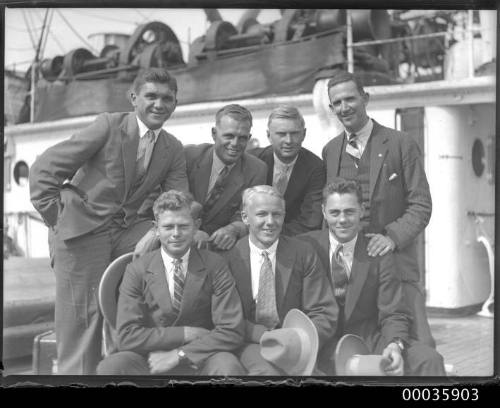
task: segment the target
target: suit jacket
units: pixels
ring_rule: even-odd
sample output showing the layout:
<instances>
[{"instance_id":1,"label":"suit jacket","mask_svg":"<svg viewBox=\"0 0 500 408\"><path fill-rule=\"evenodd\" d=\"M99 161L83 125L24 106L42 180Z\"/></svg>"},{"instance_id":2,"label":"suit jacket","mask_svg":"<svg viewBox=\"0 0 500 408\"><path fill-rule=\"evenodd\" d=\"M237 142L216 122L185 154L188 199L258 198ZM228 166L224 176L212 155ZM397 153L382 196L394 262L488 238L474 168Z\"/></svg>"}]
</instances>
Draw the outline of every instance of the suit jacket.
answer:
<instances>
[{"instance_id":1,"label":"suit jacket","mask_svg":"<svg viewBox=\"0 0 500 408\"><path fill-rule=\"evenodd\" d=\"M338 311L326 275L315 253L309 245L294 238L284 236L280 236L276 256L275 281L277 309L281 324L290 309L295 308L302 310L313 322L318 331L320 348L335 332ZM255 323L255 302L252 295L250 258L249 237L247 236L239 240L233 249L224 255L228 261L229 267L235 279L237 288L241 298L246 326L245 342L258 342L261 336L267 329L262 325Z\"/></svg>"},{"instance_id":2,"label":"suit jacket","mask_svg":"<svg viewBox=\"0 0 500 408\"><path fill-rule=\"evenodd\" d=\"M81 130L70 138L51 147L41 154L34 163L30 172L30 181L31 201L49 227L54 227L60 238L64 240L80 236L102 225L120 210L124 212L126 225L141 211L141 207L146 197L158 186L165 191L170 189L187 190L187 180L185 168L185 160L181 143L172 135L162 130L157 139L146 176L140 187L129 197L129 191L134 183L136 160L139 138L136 114L132 113L106 113L99 115L91 125ZM66 179L71 179L71 185L63 185Z\"/></svg>"},{"instance_id":3,"label":"suit jacket","mask_svg":"<svg viewBox=\"0 0 500 408\"><path fill-rule=\"evenodd\" d=\"M371 136L370 175L370 221L369 232L387 234L396 244L396 260L405 280L418 281L419 277L415 239L425 228L429 222L432 210L432 203L428 184L421 158L421 154L417 144L408 134L385 127L373 121L374 125ZM328 184L338 175L342 146L342 142L345 132L343 133L326 144L323 150L323 158L326 168Z\"/></svg>"},{"instance_id":4,"label":"suit jacket","mask_svg":"<svg viewBox=\"0 0 500 408\"><path fill-rule=\"evenodd\" d=\"M243 190L252 186L265 184L266 171L267 171L266 165L260 160L250 155L244 153L241 158L237 161L228 176L224 190L218 200L206 215L200 229L210 234L218 229L227 225L235 221L241 221L240 211L242 194ZM213 153L214 149L213 144L201 144L199 145L186 145L185 149L189 187L196 201L203 204L206 200L213 161Z\"/></svg>"},{"instance_id":5,"label":"suit jacket","mask_svg":"<svg viewBox=\"0 0 500 408\"><path fill-rule=\"evenodd\" d=\"M233 350L241 344L244 331L243 315L240 301L233 278L224 259L215 253L191 247L180 312L177 316L173 309L163 262L159 249L146 254L127 266L120 288L117 317L117 331L118 347L120 351L129 350L143 355L156 350L170 350L181 346L190 360L197 365L216 352ZM202 327L212 331L204 336L184 345L184 326Z\"/></svg>"},{"instance_id":6,"label":"suit jacket","mask_svg":"<svg viewBox=\"0 0 500 408\"><path fill-rule=\"evenodd\" d=\"M394 338L398 337L408 343L410 318L402 297L401 275L396 267L394 257L391 253L377 257L369 257L367 251L367 240L359 233L355 247L352 267L345 300L343 330L336 333L323 352L325 360L333 357L336 344L343 334L354 334L364 338L371 352L380 353ZM329 254L330 246L328 228L300 235L298 238L311 244L318 255L323 270L327 272L328 281L333 291L334 285L330 270L330 258Z\"/></svg>"},{"instance_id":7,"label":"suit jacket","mask_svg":"<svg viewBox=\"0 0 500 408\"><path fill-rule=\"evenodd\" d=\"M322 160L314 154L305 148L301 148L299 152L297 160L293 168L284 196L286 204L286 210L285 221L282 233L291 236L321 228L323 219L321 207L322 201L322 190L325 184L326 179L325 170ZM254 155L264 161L267 165L267 185L273 185L274 157L272 145L265 148L258 148L250 150L249 153Z\"/></svg>"}]
</instances>

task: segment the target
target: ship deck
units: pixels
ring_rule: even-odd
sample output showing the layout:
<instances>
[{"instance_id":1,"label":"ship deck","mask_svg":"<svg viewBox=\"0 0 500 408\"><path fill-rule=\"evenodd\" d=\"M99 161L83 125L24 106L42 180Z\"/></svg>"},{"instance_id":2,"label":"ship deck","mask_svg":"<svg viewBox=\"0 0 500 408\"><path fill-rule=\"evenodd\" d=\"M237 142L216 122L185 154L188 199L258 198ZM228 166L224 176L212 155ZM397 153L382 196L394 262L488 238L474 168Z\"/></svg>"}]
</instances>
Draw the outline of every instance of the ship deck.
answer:
<instances>
[{"instance_id":1,"label":"ship deck","mask_svg":"<svg viewBox=\"0 0 500 408\"><path fill-rule=\"evenodd\" d=\"M494 347L494 319L480 316L476 314L464 316L450 316L429 311L429 320L432 332L436 341L437 349L443 356L449 372L453 377L470 376L488 377L493 375ZM27 259L14 257L4 260L4 307L10 303L54 298L54 274L50 269L48 259ZM31 360L30 356L8 360L4 358L4 367L3 376L14 375L32 375Z\"/></svg>"}]
</instances>

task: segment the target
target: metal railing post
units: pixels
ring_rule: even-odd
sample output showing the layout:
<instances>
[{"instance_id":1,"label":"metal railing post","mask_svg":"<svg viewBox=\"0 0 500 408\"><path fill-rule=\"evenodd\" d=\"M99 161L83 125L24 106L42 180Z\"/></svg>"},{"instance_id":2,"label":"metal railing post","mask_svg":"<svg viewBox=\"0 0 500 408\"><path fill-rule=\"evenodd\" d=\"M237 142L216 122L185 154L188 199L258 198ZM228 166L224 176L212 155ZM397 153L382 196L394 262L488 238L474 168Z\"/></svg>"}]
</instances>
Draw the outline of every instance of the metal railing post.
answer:
<instances>
[{"instance_id":1,"label":"metal railing post","mask_svg":"<svg viewBox=\"0 0 500 408\"><path fill-rule=\"evenodd\" d=\"M346 10L347 28L347 54L348 72L352 73L354 72L353 49L353 45L352 22L352 17L351 12L350 10Z\"/></svg>"}]
</instances>

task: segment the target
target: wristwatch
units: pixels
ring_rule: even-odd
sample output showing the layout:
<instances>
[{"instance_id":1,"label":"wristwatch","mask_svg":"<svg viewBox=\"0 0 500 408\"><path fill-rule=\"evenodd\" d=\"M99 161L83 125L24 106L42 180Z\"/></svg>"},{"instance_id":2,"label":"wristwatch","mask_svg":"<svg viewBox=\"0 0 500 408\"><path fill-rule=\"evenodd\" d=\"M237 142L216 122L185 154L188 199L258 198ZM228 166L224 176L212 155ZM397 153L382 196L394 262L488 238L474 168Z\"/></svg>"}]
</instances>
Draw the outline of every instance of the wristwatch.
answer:
<instances>
[{"instance_id":1,"label":"wristwatch","mask_svg":"<svg viewBox=\"0 0 500 408\"><path fill-rule=\"evenodd\" d=\"M189 362L189 360L187 356L183 350L182 349L178 349L177 354L179 359L179 363L181 364L185 364Z\"/></svg>"}]
</instances>

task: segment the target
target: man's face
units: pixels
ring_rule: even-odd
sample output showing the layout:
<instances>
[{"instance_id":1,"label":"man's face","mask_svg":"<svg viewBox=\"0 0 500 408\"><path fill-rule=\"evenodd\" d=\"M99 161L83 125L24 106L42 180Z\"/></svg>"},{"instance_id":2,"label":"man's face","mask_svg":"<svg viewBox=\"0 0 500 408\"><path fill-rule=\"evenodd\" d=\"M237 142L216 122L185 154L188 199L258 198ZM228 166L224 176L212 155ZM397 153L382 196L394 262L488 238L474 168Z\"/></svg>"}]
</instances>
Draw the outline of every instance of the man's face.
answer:
<instances>
[{"instance_id":1,"label":"man's face","mask_svg":"<svg viewBox=\"0 0 500 408\"><path fill-rule=\"evenodd\" d=\"M366 108L369 98L368 94L361 95L356 85L353 81L349 81L340 83L330 88L329 91L330 107L348 132L357 132L365 125L368 119Z\"/></svg>"},{"instance_id":2,"label":"man's face","mask_svg":"<svg viewBox=\"0 0 500 408\"><path fill-rule=\"evenodd\" d=\"M328 225L331 232L339 242L343 243L352 240L356 235L360 229L360 221L363 213L363 209L358 200L356 195L352 193L341 194L335 193L330 195L322 207L324 217Z\"/></svg>"},{"instance_id":3,"label":"man's face","mask_svg":"<svg viewBox=\"0 0 500 408\"><path fill-rule=\"evenodd\" d=\"M251 126L248 121L239 121L227 115L220 117L219 124L212 128L212 135L215 145L215 151L220 160L226 165L230 165L236 162L241 157L244 152L248 142L251 136L250 132Z\"/></svg>"},{"instance_id":4,"label":"man's face","mask_svg":"<svg viewBox=\"0 0 500 408\"><path fill-rule=\"evenodd\" d=\"M305 129L298 120L282 118L276 118L271 121L268 131L268 138L273 148L273 151L282 162L287 163L292 162L298 154L305 136Z\"/></svg>"},{"instance_id":5,"label":"man's face","mask_svg":"<svg viewBox=\"0 0 500 408\"><path fill-rule=\"evenodd\" d=\"M184 255L192 244L194 235L198 229L197 222L194 221L189 210L187 208L174 211L166 210L159 215L158 219L155 223L156 229L163 249L172 257L178 258Z\"/></svg>"},{"instance_id":6,"label":"man's face","mask_svg":"<svg viewBox=\"0 0 500 408\"><path fill-rule=\"evenodd\" d=\"M249 235L253 244L262 249L270 247L278 238L281 231L285 216L285 212L282 201L277 197L262 193L257 193L251 196L248 206L242 210L242 220L249 228Z\"/></svg>"},{"instance_id":7,"label":"man's face","mask_svg":"<svg viewBox=\"0 0 500 408\"><path fill-rule=\"evenodd\" d=\"M147 82L140 87L138 91L131 91L131 102L139 119L150 129L156 129L161 128L165 121L169 118L176 108L176 94L167 84L152 82Z\"/></svg>"}]
</instances>

